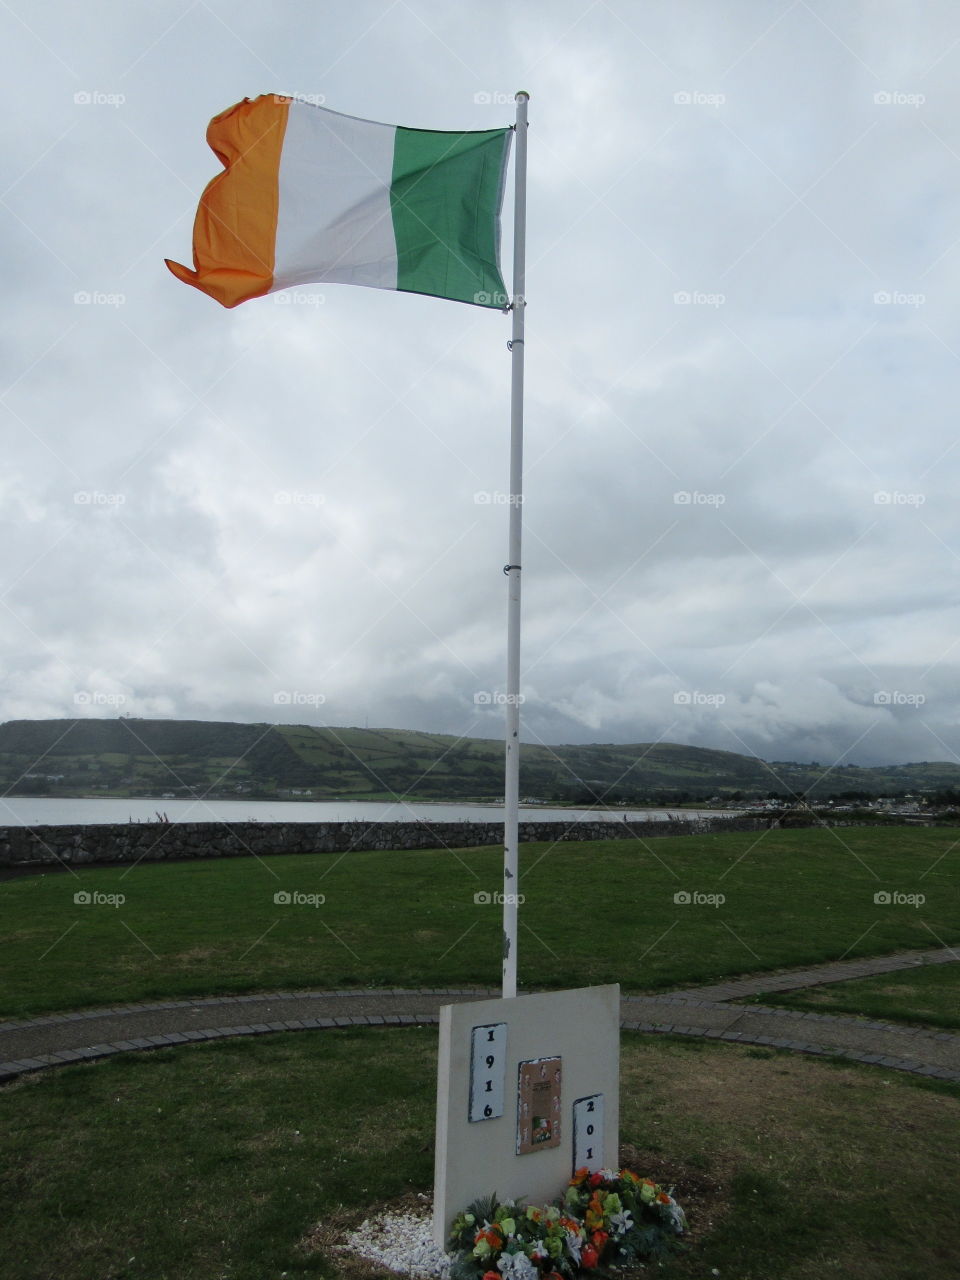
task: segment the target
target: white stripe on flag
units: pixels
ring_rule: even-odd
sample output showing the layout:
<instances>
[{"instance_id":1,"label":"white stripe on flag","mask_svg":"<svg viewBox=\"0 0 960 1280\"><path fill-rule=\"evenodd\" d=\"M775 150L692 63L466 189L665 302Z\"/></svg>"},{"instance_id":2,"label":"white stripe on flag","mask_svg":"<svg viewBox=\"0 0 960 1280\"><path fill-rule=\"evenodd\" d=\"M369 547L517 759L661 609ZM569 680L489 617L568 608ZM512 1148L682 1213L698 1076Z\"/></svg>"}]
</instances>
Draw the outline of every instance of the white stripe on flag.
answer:
<instances>
[{"instance_id":1,"label":"white stripe on flag","mask_svg":"<svg viewBox=\"0 0 960 1280\"><path fill-rule=\"evenodd\" d=\"M397 285L397 252L390 202L396 128L331 112L294 99L290 104L280 163L275 268L272 292L302 283L322 281L394 289Z\"/></svg>"}]
</instances>

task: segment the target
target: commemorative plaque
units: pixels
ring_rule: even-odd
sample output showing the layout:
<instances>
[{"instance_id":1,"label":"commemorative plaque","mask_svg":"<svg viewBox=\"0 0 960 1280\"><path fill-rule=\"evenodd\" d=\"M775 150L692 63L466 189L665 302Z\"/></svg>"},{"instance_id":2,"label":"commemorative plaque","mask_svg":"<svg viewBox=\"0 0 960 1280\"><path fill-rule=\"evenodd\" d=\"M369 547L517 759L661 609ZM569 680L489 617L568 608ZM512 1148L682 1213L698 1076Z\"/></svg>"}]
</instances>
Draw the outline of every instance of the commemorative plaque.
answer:
<instances>
[{"instance_id":1,"label":"commemorative plaque","mask_svg":"<svg viewBox=\"0 0 960 1280\"><path fill-rule=\"evenodd\" d=\"M601 1093L577 1099L573 1105L573 1172L586 1167L593 1174L603 1167L604 1155L604 1095Z\"/></svg>"},{"instance_id":2,"label":"commemorative plaque","mask_svg":"<svg viewBox=\"0 0 960 1280\"><path fill-rule=\"evenodd\" d=\"M561 1139L561 1058L557 1056L523 1061L519 1063L517 1135L517 1154L521 1155L559 1146Z\"/></svg>"},{"instance_id":3,"label":"commemorative plaque","mask_svg":"<svg viewBox=\"0 0 960 1280\"><path fill-rule=\"evenodd\" d=\"M469 1119L471 1123L502 1117L504 1108L507 1031L507 1023L472 1027L469 1109Z\"/></svg>"}]
</instances>

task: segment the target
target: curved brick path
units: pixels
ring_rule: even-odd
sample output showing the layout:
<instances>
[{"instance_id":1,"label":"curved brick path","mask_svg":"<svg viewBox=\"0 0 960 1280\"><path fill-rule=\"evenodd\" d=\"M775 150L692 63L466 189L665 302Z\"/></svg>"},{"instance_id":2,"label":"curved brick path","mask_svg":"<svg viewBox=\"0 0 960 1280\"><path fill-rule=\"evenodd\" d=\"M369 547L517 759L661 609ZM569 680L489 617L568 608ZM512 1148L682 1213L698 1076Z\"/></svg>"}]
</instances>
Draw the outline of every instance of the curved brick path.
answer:
<instances>
[{"instance_id":1,"label":"curved brick path","mask_svg":"<svg viewBox=\"0 0 960 1280\"><path fill-rule=\"evenodd\" d=\"M418 1025L436 1023L441 1004L496 996L497 991L479 989L395 990L372 991L298 992L140 1004L0 1023L0 1082L47 1067L97 1059L118 1053L245 1035L362 1025ZM923 964L960 961L960 954L948 947L865 960L848 961L776 973L655 996L627 996L622 999L622 1026L629 1030L697 1036L769 1046L824 1056L837 1056L947 1080L960 1080L960 1035L879 1022L728 1002L747 996L789 990L901 970Z\"/></svg>"}]
</instances>

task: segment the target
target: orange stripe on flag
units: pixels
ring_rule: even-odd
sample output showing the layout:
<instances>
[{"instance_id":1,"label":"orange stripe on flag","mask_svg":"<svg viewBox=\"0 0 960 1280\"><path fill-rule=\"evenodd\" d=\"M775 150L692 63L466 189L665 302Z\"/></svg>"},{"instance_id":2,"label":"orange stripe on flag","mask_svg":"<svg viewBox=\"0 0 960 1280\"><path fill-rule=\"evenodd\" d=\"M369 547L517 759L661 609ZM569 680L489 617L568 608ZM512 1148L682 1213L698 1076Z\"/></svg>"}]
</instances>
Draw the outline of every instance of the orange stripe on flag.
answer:
<instances>
[{"instance_id":1,"label":"orange stripe on flag","mask_svg":"<svg viewBox=\"0 0 960 1280\"><path fill-rule=\"evenodd\" d=\"M201 197L194 224L193 243L194 271L168 259L165 264L178 279L203 291L229 309L244 301L268 293L273 285L278 207L278 175L290 100L276 95L262 95L255 99L245 99L212 119L207 129L206 140L224 166L224 172L211 179Z\"/></svg>"}]
</instances>

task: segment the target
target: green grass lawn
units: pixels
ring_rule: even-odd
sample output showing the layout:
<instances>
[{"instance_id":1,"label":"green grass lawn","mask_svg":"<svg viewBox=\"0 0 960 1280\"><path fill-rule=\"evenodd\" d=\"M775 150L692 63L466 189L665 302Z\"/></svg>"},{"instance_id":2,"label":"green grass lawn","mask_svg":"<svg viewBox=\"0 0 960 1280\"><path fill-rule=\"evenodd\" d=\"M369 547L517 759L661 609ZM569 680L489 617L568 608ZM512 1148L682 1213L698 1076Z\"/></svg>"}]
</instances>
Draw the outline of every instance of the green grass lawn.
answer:
<instances>
[{"instance_id":1,"label":"green grass lawn","mask_svg":"<svg viewBox=\"0 0 960 1280\"><path fill-rule=\"evenodd\" d=\"M432 1188L436 1030L408 1028L294 1034L158 1051L40 1073L0 1088L0 1185L6 1280L273 1280L374 1273L346 1266L335 1254L300 1247L317 1222L354 1223L387 1200ZM883 1071L738 1046L627 1035L623 1036L621 1137L636 1168L672 1185L690 1213L692 1253L657 1271L666 1280L692 1280L714 1274L744 1280L817 1280L855 1275L870 1280L954 1280L960 1249L960 1219L955 1211L955 1155L960 1134L960 1089Z\"/></svg>"},{"instance_id":2,"label":"green grass lawn","mask_svg":"<svg viewBox=\"0 0 960 1280\"><path fill-rule=\"evenodd\" d=\"M501 908L474 898L500 888L501 852L496 848L405 852L366 852L210 860L25 877L0 884L0 1015L11 1016L145 999L290 988L499 985ZM629 990L657 990L778 967L960 942L960 852L951 833L932 830L843 829L521 846L520 975L525 987L564 987L619 981ZM875 904L876 892L925 895L922 907ZM324 905L274 902L277 893L325 896ZM674 901L677 893L725 896L722 905ZM73 901L76 893L101 896L86 904Z\"/></svg>"},{"instance_id":3,"label":"green grass lawn","mask_svg":"<svg viewBox=\"0 0 960 1280\"><path fill-rule=\"evenodd\" d=\"M739 1003L759 1003L794 1009L834 1014L850 1014L876 1021L900 1021L925 1026L960 1030L960 963L924 966L873 977L815 987L792 993L759 996Z\"/></svg>"}]
</instances>

